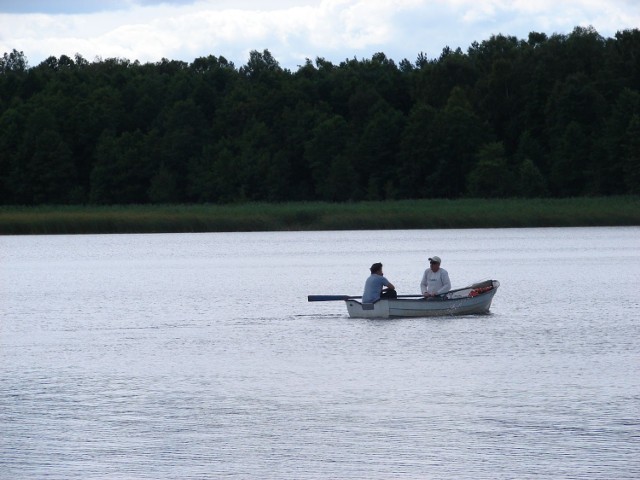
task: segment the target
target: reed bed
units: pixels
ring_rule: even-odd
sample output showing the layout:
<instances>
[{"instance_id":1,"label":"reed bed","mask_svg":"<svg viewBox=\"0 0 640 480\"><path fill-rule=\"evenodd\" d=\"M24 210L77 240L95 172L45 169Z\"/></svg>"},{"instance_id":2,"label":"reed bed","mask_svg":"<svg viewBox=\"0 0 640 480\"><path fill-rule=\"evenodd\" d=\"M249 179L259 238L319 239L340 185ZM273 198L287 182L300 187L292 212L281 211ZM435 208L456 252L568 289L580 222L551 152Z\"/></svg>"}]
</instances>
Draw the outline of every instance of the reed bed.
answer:
<instances>
[{"instance_id":1,"label":"reed bed","mask_svg":"<svg viewBox=\"0 0 640 480\"><path fill-rule=\"evenodd\" d=\"M586 226L621 226L640 225L640 196L618 196L559 199L507 199L413 200L335 204L322 202L269 204L265 203L254 203L227 205L147 205L123 206L76 206L0 207L0 235L52 234L133 233L254 231L311 230L480 228Z\"/></svg>"}]
</instances>

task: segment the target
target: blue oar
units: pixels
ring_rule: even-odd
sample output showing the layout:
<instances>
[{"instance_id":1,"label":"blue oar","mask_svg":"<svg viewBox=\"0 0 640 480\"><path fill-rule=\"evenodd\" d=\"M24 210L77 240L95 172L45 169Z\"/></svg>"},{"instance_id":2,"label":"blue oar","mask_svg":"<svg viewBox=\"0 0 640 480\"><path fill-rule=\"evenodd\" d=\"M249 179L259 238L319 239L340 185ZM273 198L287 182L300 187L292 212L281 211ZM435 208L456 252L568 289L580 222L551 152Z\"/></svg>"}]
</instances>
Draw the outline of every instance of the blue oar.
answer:
<instances>
[{"instance_id":1,"label":"blue oar","mask_svg":"<svg viewBox=\"0 0 640 480\"><path fill-rule=\"evenodd\" d=\"M329 301L333 301L346 300L350 299L363 298L361 297L354 297L346 295L308 295L308 302Z\"/></svg>"},{"instance_id":2,"label":"blue oar","mask_svg":"<svg viewBox=\"0 0 640 480\"><path fill-rule=\"evenodd\" d=\"M337 295L308 295L308 302L331 301L341 301L353 299L360 299L363 297L359 296ZM398 295L397 298L422 298L424 295Z\"/></svg>"}]
</instances>

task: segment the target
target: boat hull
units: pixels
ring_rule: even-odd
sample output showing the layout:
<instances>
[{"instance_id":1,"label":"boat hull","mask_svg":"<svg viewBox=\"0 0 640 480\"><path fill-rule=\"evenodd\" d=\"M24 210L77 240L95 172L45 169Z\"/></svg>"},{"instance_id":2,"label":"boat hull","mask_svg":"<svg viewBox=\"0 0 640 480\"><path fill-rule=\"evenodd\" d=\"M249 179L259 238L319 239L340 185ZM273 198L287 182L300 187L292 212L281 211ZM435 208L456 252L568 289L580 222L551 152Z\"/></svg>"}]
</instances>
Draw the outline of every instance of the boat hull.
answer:
<instances>
[{"instance_id":1,"label":"boat hull","mask_svg":"<svg viewBox=\"0 0 640 480\"><path fill-rule=\"evenodd\" d=\"M500 284L497 280L490 280L457 291L442 299L427 300L423 299L383 299L371 304L365 304L353 299L345 300L349 316L353 318L394 318L450 316L484 314L489 312L492 300Z\"/></svg>"}]
</instances>

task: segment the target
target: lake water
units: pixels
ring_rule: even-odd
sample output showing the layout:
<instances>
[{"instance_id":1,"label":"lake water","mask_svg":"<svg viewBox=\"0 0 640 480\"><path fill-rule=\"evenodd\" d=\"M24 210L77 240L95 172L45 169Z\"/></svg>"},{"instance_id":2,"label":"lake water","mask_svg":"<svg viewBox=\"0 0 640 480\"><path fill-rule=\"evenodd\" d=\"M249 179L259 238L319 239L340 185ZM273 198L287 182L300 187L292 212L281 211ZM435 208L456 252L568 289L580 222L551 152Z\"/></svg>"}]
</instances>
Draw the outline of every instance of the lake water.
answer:
<instances>
[{"instance_id":1,"label":"lake water","mask_svg":"<svg viewBox=\"0 0 640 480\"><path fill-rule=\"evenodd\" d=\"M0 479L334 478L383 479L638 479L640 470L640 228L577 228L114 235L0 237ZM307 294L360 294L370 265L379 260L400 294L416 294L429 256L440 255L455 288L490 277L501 282L489 315L432 319L350 320L343 302L307 303Z\"/></svg>"}]
</instances>

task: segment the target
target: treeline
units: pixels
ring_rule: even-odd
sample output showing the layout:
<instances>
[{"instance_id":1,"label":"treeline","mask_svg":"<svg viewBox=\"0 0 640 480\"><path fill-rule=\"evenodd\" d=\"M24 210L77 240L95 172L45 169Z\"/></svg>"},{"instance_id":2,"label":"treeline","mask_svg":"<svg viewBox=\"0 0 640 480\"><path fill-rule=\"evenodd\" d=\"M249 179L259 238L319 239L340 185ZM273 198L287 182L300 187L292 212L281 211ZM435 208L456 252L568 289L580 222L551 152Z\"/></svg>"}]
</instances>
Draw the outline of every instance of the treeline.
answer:
<instances>
[{"instance_id":1,"label":"treeline","mask_svg":"<svg viewBox=\"0 0 640 480\"><path fill-rule=\"evenodd\" d=\"M251 52L247 64L237 68L223 57L200 57L190 63L168 60L147 64L116 58L88 62L81 55L52 57L31 68L23 53L15 50L0 58L0 203L13 205L62 204L220 203L252 201L345 201L434 198L489 197L562 197L640 193L640 29L619 31L613 38L604 38L592 28L576 27L569 35L531 32L526 40L500 35L472 45L467 52L445 48L437 59L421 53L413 63L405 59L397 64L380 52L369 59L346 60L337 65L320 58L305 63L294 72L281 67L268 50Z\"/></svg>"}]
</instances>

